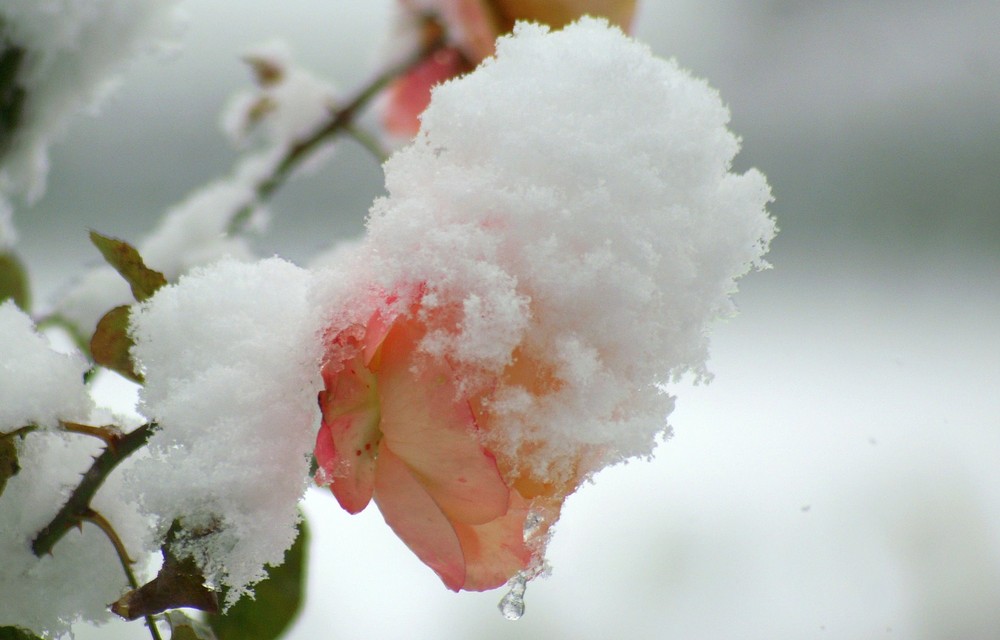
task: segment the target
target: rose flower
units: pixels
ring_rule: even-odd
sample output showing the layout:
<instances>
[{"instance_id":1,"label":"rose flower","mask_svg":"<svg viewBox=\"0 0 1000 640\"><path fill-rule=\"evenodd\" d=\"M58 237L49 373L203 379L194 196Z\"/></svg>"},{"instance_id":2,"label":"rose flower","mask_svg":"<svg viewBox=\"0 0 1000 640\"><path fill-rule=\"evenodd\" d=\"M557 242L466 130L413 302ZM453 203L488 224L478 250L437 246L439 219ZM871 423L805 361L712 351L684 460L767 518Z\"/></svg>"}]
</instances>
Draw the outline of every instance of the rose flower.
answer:
<instances>
[{"instance_id":1,"label":"rose flower","mask_svg":"<svg viewBox=\"0 0 1000 640\"><path fill-rule=\"evenodd\" d=\"M343 509L357 514L374 498L388 524L421 560L437 572L449 589L484 590L500 586L516 572L528 568L534 555L524 539L531 498L538 497L537 486L529 481L507 483L495 457L483 444L483 429L489 427L490 418L475 398L461 393L461 383L447 362L420 356L419 346L431 327L444 319L440 313L421 321L419 298L404 311L376 311L364 325L355 325L329 337L329 357L322 371L326 389L319 394L323 418L315 449L320 483L328 483ZM557 496L550 487L547 497L560 504L564 494Z\"/></svg>"},{"instance_id":2,"label":"rose flower","mask_svg":"<svg viewBox=\"0 0 1000 640\"><path fill-rule=\"evenodd\" d=\"M352 514L374 500L394 532L453 589L487 589L542 572L545 546L566 498L603 467L648 456L670 434L666 420L675 402L666 389L682 374L704 377L709 323L731 314L735 279L760 266L775 227L765 208L771 197L765 178L754 169L741 174L729 171L739 142L727 128L728 112L714 90L601 20L587 18L556 31L524 23L498 42L496 56L473 72L437 87L414 140L385 163L387 196L374 202L363 243L344 251L315 293L323 309L322 424L316 443L317 477Z\"/></svg>"}]
</instances>

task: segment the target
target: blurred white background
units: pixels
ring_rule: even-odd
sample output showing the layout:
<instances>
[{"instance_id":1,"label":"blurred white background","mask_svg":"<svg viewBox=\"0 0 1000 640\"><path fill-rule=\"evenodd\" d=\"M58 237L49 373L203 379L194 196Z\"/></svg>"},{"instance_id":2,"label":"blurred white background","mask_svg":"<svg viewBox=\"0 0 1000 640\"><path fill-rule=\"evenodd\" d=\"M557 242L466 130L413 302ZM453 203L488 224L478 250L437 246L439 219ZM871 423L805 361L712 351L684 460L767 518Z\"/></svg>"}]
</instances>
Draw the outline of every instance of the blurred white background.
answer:
<instances>
[{"instance_id":1,"label":"blurred white background","mask_svg":"<svg viewBox=\"0 0 1000 640\"><path fill-rule=\"evenodd\" d=\"M741 639L1000 638L1000 284L1000 6L995 0L937 1L643 0L635 35L716 86L733 112L733 129L745 139L738 167L757 166L768 175L777 199L772 208L783 230L772 248L773 270L748 277L738 298L741 315L714 332L711 385L676 387L675 435L652 460L608 470L569 499L549 550L554 575L528 586L526 615L512 624L494 608L503 592L453 595L393 536L374 509L350 518L322 491L306 499L314 532L307 607L291 638L657 638ZM78 119L53 154L48 194L36 207L16 213L21 245L37 291L52 296L69 276L98 257L85 239L88 227L138 240L168 205L231 167L235 157L215 123L227 98L249 82L238 54L274 35L286 39L303 64L349 90L367 78L377 60L392 0L244 0L238 3L186 0L190 21L175 55L139 60L97 118ZM339 238L360 234L368 205L381 188L381 168L361 150L346 142L326 171L288 185L274 203L274 228L259 243L260 252L302 261ZM112 630L82 631L82 638L110 637ZM134 624L121 637L146 637Z\"/></svg>"}]
</instances>

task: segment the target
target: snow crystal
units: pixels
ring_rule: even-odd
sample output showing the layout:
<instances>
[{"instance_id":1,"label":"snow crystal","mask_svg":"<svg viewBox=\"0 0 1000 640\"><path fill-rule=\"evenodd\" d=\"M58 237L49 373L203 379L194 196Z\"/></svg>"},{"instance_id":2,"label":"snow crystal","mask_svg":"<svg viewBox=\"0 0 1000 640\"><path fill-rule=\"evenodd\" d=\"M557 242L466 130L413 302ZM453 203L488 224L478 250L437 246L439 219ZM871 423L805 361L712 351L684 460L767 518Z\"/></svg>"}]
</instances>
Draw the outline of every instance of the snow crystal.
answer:
<instances>
[{"instance_id":1,"label":"snow crystal","mask_svg":"<svg viewBox=\"0 0 1000 640\"><path fill-rule=\"evenodd\" d=\"M23 94L19 123L12 137L3 141L4 154L0 161L0 192L26 194L29 200L41 196L48 164L47 150L53 140L60 135L68 117L85 106L92 104L109 89L114 75L129 56L168 35L174 28L175 0L136 2L129 0L7 0L0 7L0 51L21 51L14 81Z\"/></svg>"},{"instance_id":2,"label":"snow crystal","mask_svg":"<svg viewBox=\"0 0 1000 640\"><path fill-rule=\"evenodd\" d=\"M308 272L275 258L252 264L224 261L210 267L197 268L137 308L131 330L136 343L133 353L146 378L140 410L163 427L149 442L150 457L131 478L132 488L147 511L160 519L161 533L178 517L192 535L181 540L179 552L196 557L211 584L228 586L230 604L263 576L264 564L279 565L295 537L296 506L308 483L309 460L318 424L317 392L321 387L316 319L307 305Z\"/></svg>"},{"instance_id":3,"label":"snow crystal","mask_svg":"<svg viewBox=\"0 0 1000 640\"><path fill-rule=\"evenodd\" d=\"M771 197L765 177L754 169L741 175L729 171L740 142L727 128L729 114L715 90L600 20L584 19L555 33L539 25L521 24L474 73L436 87L415 142L385 164L388 196L372 206L368 237L350 267L356 283L334 282L325 293L332 325L365 321L371 312L370 290L397 292L423 287L422 308L458 310L456 324L430 332L422 346L429 356L446 358L469 384L481 384L496 426L489 435L491 450L544 477L566 477L580 460L592 461L584 473L634 456L647 456L666 431L672 400L662 385L687 372L704 377L709 322L731 313L737 278L758 267L776 228L765 208ZM513 381L489 387L517 359L537 363L554 381L544 393L531 392Z\"/></svg>"},{"instance_id":4,"label":"snow crystal","mask_svg":"<svg viewBox=\"0 0 1000 640\"><path fill-rule=\"evenodd\" d=\"M9 433L21 427L31 425L53 428L57 426L60 419L71 421L85 421L89 416L92 406L83 381L83 375L89 366L79 354L69 355L55 352L44 337L35 332L31 319L10 300L0 305L0 389L3 393L0 405L0 433Z\"/></svg>"}]
</instances>

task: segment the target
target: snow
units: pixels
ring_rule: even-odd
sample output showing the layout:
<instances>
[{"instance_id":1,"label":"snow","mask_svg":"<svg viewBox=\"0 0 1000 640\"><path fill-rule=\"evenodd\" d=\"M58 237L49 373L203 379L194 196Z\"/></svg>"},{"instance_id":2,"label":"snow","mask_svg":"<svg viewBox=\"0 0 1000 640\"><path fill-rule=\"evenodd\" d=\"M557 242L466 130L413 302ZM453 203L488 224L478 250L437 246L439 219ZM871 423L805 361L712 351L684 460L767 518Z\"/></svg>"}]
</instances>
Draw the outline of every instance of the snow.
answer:
<instances>
[{"instance_id":1,"label":"snow","mask_svg":"<svg viewBox=\"0 0 1000 640\"><path fill-rule=\"evenodd\" d=\"M150 554L176 519L184 526L174 551L196 558L210 586L228 588L227 605L249 592L268 566L279 563L294 537L319 419L317 401L325 335L365 322L399 295L397 312L448 320L431 325L420 346L422 357L447 362L460 377L459 393L475 396L491 420L485 443L491 452L544 481L580 480L624 459L648 457L669 431L666 419L674 404L664 387L686 374L705 379L711 322L731 314L737 278L764 264L762 260L776 227L766 211L770 190L760 172L731 173L739 141L727 128L729 113L713 89L600 20L586 19L557 32L524 23L498 44L497 55L471 74L438 87L416 140L385 164L388 195L373 204L364 241L324 258L327 265L311 273L276 257L251 263L245 240L225 233L235 207L251 198L253 180L273 169L276 155L326 112L332 93L290 69L279 47L260 49L257 61L281 67L277 83L261 82L259 99L278 105L264 115L262 152L249 155L232 176L216 181L177 207L139 248L149 264L177 281L135 308L132 318L133 355L145 379L138 410L161 427L144 451L101 492L102 508L114 510L135 554ZM51 489L64 492L87 463L78 447L57 463L63 434L44 433L25 440L23 460L40 474L51 463L70 476ZM81 327L127 296L128 289L103 268L75 291ZM18 545L46 521L45 513L14 518L4 544ZM0 308L6 334L35 336L27 318L8 305ZM225 122L252 124L254 99L236 100ZM282 98L282 81L312 86L288 94L313 96L303 102ZM19 474L9 492L39 489L43 481ZM50 610L76 611L87 620L104 615L87 603ZM543 389L512 374L519 367L534 368ZM23 574L43 565L24 555L14 570ZM38 628L53 629L69 621L38 619ZM152 534L142 537L144 519L155 520ZM12 426L32 411L16 407ZM81 394L80 364L70 358ZM43 347L25 339L32 356ZM61 412L39 418L52 423Z\"/></svg>"},{"instance_id":2,"label":"snow","mask_svg":"<svg viewBox=\"0 0 1000 640\"><path fill-rule=\"evenodd\" d=\"M9 301L0 306L0 389L4 392L0 407L0 433L9 433L23 426L36 425L39 429L14 439L19 471L9 479L0 499L0 626L14 624L57 635L67 632L71 623L79 621L102 621L108 618L107 604L120 596L127 584L114 551L102 532L89 525L70 531L54 548L52 554L37 559L29 546L36 535L55 515L100 450L99 442L89 437L58 432L59 420L87 423L112 416L96 411L82 379L89 366L79 353L62 354L53 349L46 338L35 331L30 318ZM137 555L149 549L148 523L120 493L121 478L118 472L110 477L92 505L113 524L129 549Z\"/></svg>"},{"instance_id":3,"label":"snow","mask_svg":"<svg viewBox=\"0 0 1000 640\"><path fill-rule=\"evenodd\" d=\"M293 65L290 51L279 41L271 41L256 48L244 56L253 67L266 66L274 75L254 90L242 92L233 97L223 113L221 126L233 142L249 148L230 174L214 180L192 192L180 203L166 211L154 230L136 245L148 266L159 271L171 282L197 266L210 264L224 258L249 261L254 257L248 233L232 233L230 227L234 217L245 207L252 207L245 231L261 231L269 224L270 215L266 208L257 202L257 185L272 175L292 146L317 128L326 120L334 103L335 89L307 71ZM86 335L90 335L102 315L112 307L133 302L129 289L111 267L102 265L87 272L58 302L57 313ZM329 147L318 151L298 172L314 170L332 155Z\"/></svg>"},{"instance_id":4,"label":"snow","mask_svg":"<svg viewBox=\"0 0 1000 640\"><path fill-rule=\"evenodd\" d=\"M139 3L122 0L7 0L0 9L0 47L16 47L26 50L15 80L25 95L20 122L0 163L0 192L9 195L18 193L33 201L43 193L48 164L48 147L62 132L69 117L86 107L92 107L106 94L129 57L166 39L176 28L175 0L155 0Z\"/></svg>"},{"instance_id":5,"label":"snow","mask_svg":"<svg viewBox=\"0 0 1000 640\"><path fill-rule=\"evenodd\" d=\"M53 555L36 558L29 547L34 536L51 520L100 449L98 440L55 432L35 432L18 441L20 472L10 480L0 502L0 578L0 626L15 625L59 635L68 631L70 623L77 621L104 621L110 617L107 605L118 598L127 587L126 578L108 540L95 526L84 524L81 530L72 529L53 549Z\"/></svg>"},{"instance_id":6,"label":"snow","mask_svg":"<svg viewBox=\"0 0 1000 640\"><path fill-rule=\"evenodd\" d=\"M371 290L400 294L422 288L421 314L445 310L458 316L454 323L433 328L421 346L428 357L446 359L459 373L469 395L489 390L486 402L501 426L490 431L488 447L541 477L565 477L585 454L591 461L585 474L628 458L648 456L668 431L666 418L673 405L662 386L687 373L707 378L708 330L713 320L731 315L737 278L758 267L776 228L765 208L771 197L765 178L755 169L740 175L729 171L740 142L726 127L730 116L715 90L600 20L586 19L557 32L524 23L498 42L497 55L470 74L437 87L416 140L385 163L388 196L373 204L365 243L342 268L354 281L335 280L322 295L333 327L365 322L373 312ZM540 394L501 377L505 369L520 359L535 361L556 379L555 390Z\"/></svg>"},{"instance_id":7,"label":"snow","mask_svg":"<svg viewBox=\"0 0 1000 640\"><path fill-rule=\"evenodd\" d=\"M158 518L162 534L177 517L191 534L208 531L207 537L181 539L178 552L196 557L211 584L229 586L229 604L239 598L252 583L262 578L265 564L279 565L294 539L298 503L308 485L309 461L318 424L316 394L321 387L315 320L306 303L309 273L275 257L254 264L225 261L193 271L140 306L133 318L134 356L146 379L139 409L162 428L149 442L150 457L130 476L131 488L149 514Z\"/></svg>"},{"instance_id":8,"label":"snow","mask_svg":"<svg viewBox=\"0 0 1000 640\"><path fill-rule=\"evenodd\" d=\"M250 64L256 77L257 87L252 91L244 91L232 97L221 118L222 128L234 142L245 143L250 133L263 129L262 136L265 145L279 148L283 151L300 139L306 137L327 120L336 103L336 90L331 84L305 69L296 66L289 45L281 40L272 40L261 44L244 54L243 59Z\"/></svg>"},{"instance_id":9,"label":"snow","mask_svg":"<svg viewBox=\"0 0 1000 640\"><path fill-rule=\"evenodd\" d=\"M33 424L45 428L57 428L60 419L71 421L86 421L93 407L83 381L83 374L90 367L80 354L61 354L52 349L46 339L35 331L31 319L10 300L0 305L0 377L0 387L3 391L3 400L0 404L0 433L9 433L19 428Z\"/></svg>"}]
</instances>

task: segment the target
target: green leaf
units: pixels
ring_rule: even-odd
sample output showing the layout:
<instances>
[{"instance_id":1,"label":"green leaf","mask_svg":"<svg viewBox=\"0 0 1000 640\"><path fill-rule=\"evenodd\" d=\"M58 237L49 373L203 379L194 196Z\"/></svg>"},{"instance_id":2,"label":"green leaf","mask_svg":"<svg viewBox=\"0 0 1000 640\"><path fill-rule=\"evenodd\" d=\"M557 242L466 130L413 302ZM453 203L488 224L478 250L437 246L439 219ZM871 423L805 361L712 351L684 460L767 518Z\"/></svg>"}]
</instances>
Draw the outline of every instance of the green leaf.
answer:
<instances>
[{"instance_id":1,"label":"green leaf","mask_svg":"<svg viewBox=\"0 0 1000 640\"><path fill-rule=\"evenodd\" d=\"M8 480L19 472L20 468L18 462L17 449L12 437L0 437L0 495L2 495ZM2 632L0 632L0 638L2 638Z\"/></svg>"},{"instance_id":2,"label":"green leaf","mask_svg":"<svg viewBox=\"0 0 1000 640\"><path fill-rule=\"evenodd\" d=\"M268 569L269 576L254 587L254 599L244 597L222 614L209 616L208 620L220 640L273 640L279 637L290 625L297 615L302 603L305 580L305 560L309 537L305 521L301 520L299 527L299 535L292 547L286 552L285 561L282 565Z\"/></svg>"},{"instance_id":3,"label":"green leaf","mask_svg":"<svg viewBox=\"0 0 1000 640\"><path fill-rule=\"evenodd\" d=\"M30 305L30 293L27 275L20 260L11 252L0 252L0 303L8 299L13 299L16 305L26 312Z\"/></svg>"},{"instance_id":4,"label":"green leaf","mask_svg":"<svg viewBox=\"0 0 1000 640\"><path fill-rule=\"evenodd\" d=\"M218 640L211 627L202 621L193 619L189 617L180 611L168 611L165 615L171 629L171 640Z\"/></svg>"},{"instance_id":5,"label":"green leaf","mask_svg":"<svg viewBox=\"0 0 1000 640\"><path fill-rule=\"evenodd\" d=\"M119 306L106 313L98 323L94 334L90 342L90 352L95 363L112 370L138 383L143 383L143 377L136 371L130 354L130 350L134 343L128 333L130 306Z\"/></svg>"},{"instance_id":6,"label":"green leaf","mask_svg":"<svg viewBox=\"0 0 1000 640\"><path fill-rule=\"evenodd\" d=\"M36 635L29 631L19 627L5 626L0 628L0 640L43 640L40 636Z\"/></svg>"},{"instance_id":7,"label":"green leaf","mask_svg":"<svg viewBox=\"0 0 1000 640\"><path fill-rule=\"evenodd\" d=\"M99 234L95 231L90 231L90 238L93 243L100 251L106 260L130 285L134 298L141 302L152 296L158 289L168 284L162 273L148 268L136 249L124 241Z\"/></svg>"}]
</instances>

